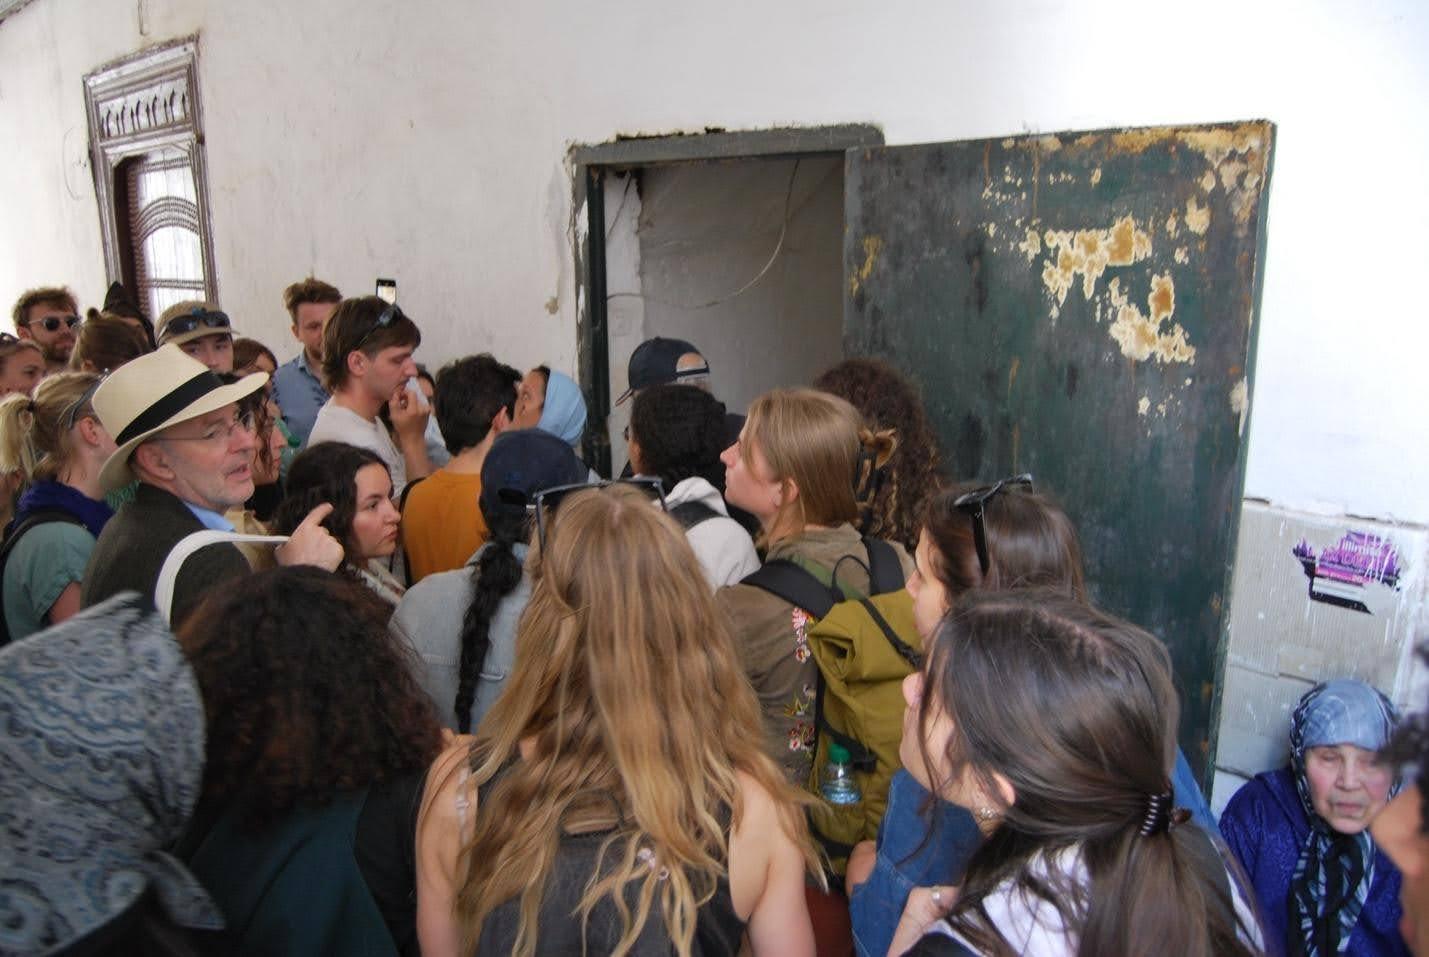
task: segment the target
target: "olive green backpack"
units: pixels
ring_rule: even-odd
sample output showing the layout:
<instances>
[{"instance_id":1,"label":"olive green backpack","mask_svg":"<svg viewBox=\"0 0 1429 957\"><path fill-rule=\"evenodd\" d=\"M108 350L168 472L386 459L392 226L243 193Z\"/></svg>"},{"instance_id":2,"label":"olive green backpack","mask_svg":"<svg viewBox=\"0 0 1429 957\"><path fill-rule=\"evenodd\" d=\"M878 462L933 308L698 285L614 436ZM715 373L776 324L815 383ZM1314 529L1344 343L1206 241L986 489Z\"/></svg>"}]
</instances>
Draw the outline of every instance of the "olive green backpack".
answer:
<instances>
[{"instance_id":1,"label":"olive green backpack","mask_svg":"<svg viewBox=\"0 0 1429 957\"><path fill-rule=\"evenodd\" d=\"M855 556L842 558L827 583L806 568L787 560L773 560L743 580L797 606L815 618L806 631L809 648L820 670L815 711L817 737L809 789L817 796L830 745L838 743L848 750L862 797L859 803L840 807L821 800L810 813L811 825L836 874L843 874L850 849L859 841L874 838L886 807L890 778L901 765L899 753L904 707L901 685L904 678L921 666L921 642L914 623L911 596L905 591L902 567L894 549L885 541L864 537L871 595L866 597L838 586L838 570L846 560L863 565Z\"/></svg>"}]
</instances>

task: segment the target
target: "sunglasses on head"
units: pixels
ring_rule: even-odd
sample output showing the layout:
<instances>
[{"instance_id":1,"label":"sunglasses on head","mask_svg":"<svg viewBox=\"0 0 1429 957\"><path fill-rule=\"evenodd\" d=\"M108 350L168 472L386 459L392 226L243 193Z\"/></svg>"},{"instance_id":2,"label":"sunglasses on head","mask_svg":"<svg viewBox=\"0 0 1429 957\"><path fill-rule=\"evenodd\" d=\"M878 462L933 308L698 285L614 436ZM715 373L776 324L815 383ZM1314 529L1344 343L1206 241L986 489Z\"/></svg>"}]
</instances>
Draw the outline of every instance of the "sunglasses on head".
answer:
<instances>
[{"instance_id":1,"label":"sunglasses on head","mask_svg":"<svg viewBox=\"0 0 1429 957\"><path fill-rule=\"evenodd\" d=\"M616 485L632 486L644 492L654 501L658 501L662 511L668 511L661 480L651 478L628 478L571 484L544 489L528 500L521 493L503 489L497 494L505 500L511 500L508 491L522 499L528 512L534 512L538 541L543 552L546 546L546 525L564 499L571 493L591 489L600 489Z\"/></svg>"},{"instance_id":2,"label":"sunglasses on head","mask_svg":"<svg viewBox=\"0 0 1429 957\"><path fill-rule=\"evenodd\" d=\"M100 385L106 380L109 374L105 373L97 378L85 391L81 396L67 407L61 419L63 432L69 432L79 419L79 413L92 399Z\"/></svg>"},{"instance_id":3,"label":"sunglasses on head","mask_svg":"<svg viewBox=\"0 0 1429 957\"><path fill-rule=\"evenodd\" d=\"M386 306L375 322L357 342L353 350L361 349L365 342L379 330L387 327L401 319L406 319L405 315L397 305L393 303Z\"/></svg>"},{"instance_id":4,"label":"sunglasses on head","mask_svg":"<svg viewBox=\"0 0 1429 957\"><path fill-rule=\"evenodd\" d=\"M203 328L218 330L231 330L230 320L226 313L219 311L211 311L197 307L188 313L171 319L164 328L164 338L188 333Z\"/></svg>"},{"instance_id":5,"label":"sunglasses on head","mask_svg":"<svg viewBox=\"0 0 1429 957\"><path fill-rule=\"evenodd\" d=\"M37 323L49 332L58 331L62 323L67 329L72 329L81 322L80 317L74 314L59 316L48 316L39 320L27 320L23 325L27 328Z\"/></svg>"},{"instance_id":6,"label":"sunglasses on head","mask_svg":"<svg viewBox=\"0 0 1429 957\"><path fill-rule=\"evenodd\" d=\"M955 508L970 515L973 525L975 547L981 572L985 576L989 568L989 559L984 518L984 508L987 502L1005 490L1016 487L1031 490L1033 485L1033 476L1029 473L1024 473L998 481L991 485L970 491L958 497L953 504Z\"/></svg>"}]
</instances>

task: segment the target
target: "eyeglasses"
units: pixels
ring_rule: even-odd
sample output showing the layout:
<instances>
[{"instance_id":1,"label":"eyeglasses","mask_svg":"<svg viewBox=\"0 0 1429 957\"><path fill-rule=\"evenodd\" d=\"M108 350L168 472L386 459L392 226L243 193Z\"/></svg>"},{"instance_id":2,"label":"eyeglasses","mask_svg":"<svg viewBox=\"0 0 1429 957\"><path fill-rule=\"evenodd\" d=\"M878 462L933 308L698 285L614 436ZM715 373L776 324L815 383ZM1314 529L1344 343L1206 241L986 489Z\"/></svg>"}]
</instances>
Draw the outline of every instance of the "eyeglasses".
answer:
<instances>
[{"instance_id":1,"label":"eyeglasses","mask_svg":"<svg viewBox=\"0 0 1429 957\"><path fill-rule=\"evenodd\" d=\"M1033 485L1033 476L1029 473L1023 473L999 481L991 485L970 491L958 497L953 503L954 507L970 515L973 525L975 546L981 572L985 576L989 568L989 560L984 519L984 508L987 502L1005 490L1014 487L1025 488L1030 491Z\"/></svg>"},{"instance_id":2,"label":"eyeglasses","mask_svg":"<svg viewBox=\"0 0 1429 957\"><path fill-rule=\"evenodd\" d=\"M161 333L161 338L166 340L174 336L189 333L201 327L218 330L231 330L231 322L226 313L219 311L210 311L196 306L187 314L173 318L164 327Z\"/></svg>"},{"instance_id":3,"label":"eyeglasses","mask_svg":"<svg viewBox=\"0 0 1429 957\"><path fill-rule=\"evenodd\" d=\"M68 407L61 419L62 425L62 432L68 432L73 428L79 417L79 413L92 399L97 390L107 377L107 374L97 378L95 382L88 387L83 394Z\"/></svg>"},{"instance_id":4,"label":"eyeglasses","mask_svg":"<svg viewBox=\"0 0 1429 957\"><path fill-rule=\"evenodd\" d=\"M80 316L73 314L59 316L48 316L40 320L27 320L20 325L27 328L37 323L49 332L56 332L62 324L68 329L72 329L81 322Z\"/></svg>"},{"instance_id":5,"label":"eyeglasses","mask_svg":"<svg viewBox=\"0 0 1429 957\"><path fill-rule=\"evenodd\" d=\"M616 485L632 486L648 494L653 501L658 501L662 511L668 511L661 480L652 478L630 478L626 479L604 480L558 486L540 491L526 503L527 512L534 512L539 543L543 553L546 546L546 526L548 514L552 516L562 500L571 493L589 489L600 489ZM510 501L509 490L503 489L498 493L504 500Z\"/></svg>"},{"instance_id":6,"label":"eyeglasses","mask_svg":"<svg viewBox=\"0 0 1429 957\"><path fill-rule=\"evenodd\" d=\"M240 415L227 424L215 424L206 429L203 434L195 436L164 436L166 440L199 441L213 443L222 440L225 444L232 439L234 432L240 428L252 435L255 431L256 425L255 414L250 411Z\"/></svg>"},{"instance_id":7,"label":"eyeglasses","mask_svg":"<svg viewBox=\"0 0 1429 957\"><path fill-rule=\"evenodd\" d=\"M357 342L351 351L355 351L361 349L365 342L380 329L386 328L396 321L407 317L395 303L388 305L378 317L375 323Z\"/></svg>"}]
</instances>

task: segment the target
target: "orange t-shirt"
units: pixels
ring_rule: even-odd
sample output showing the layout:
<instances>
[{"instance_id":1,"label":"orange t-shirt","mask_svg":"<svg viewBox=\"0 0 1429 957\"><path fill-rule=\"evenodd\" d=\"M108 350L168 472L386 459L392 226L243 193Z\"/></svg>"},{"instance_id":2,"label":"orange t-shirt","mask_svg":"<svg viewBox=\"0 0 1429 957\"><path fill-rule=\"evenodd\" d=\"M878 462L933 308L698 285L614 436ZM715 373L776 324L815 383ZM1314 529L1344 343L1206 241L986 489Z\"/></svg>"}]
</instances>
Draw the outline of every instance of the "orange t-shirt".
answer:
<instances>
[{"instance_id":1,"label":"orange t-shirt","mask_svg":"<svg viewBox=\"0 0 1429 957\"><path fill-rule=\"evenodd\" d=\"M441 468L412 487L404 507L401 526L410 580L414 583L427 575L463 567L489 536L489 530L481 514L478 502L482 486L480 474L456 474Z\"/></svg>"}]
</instances>

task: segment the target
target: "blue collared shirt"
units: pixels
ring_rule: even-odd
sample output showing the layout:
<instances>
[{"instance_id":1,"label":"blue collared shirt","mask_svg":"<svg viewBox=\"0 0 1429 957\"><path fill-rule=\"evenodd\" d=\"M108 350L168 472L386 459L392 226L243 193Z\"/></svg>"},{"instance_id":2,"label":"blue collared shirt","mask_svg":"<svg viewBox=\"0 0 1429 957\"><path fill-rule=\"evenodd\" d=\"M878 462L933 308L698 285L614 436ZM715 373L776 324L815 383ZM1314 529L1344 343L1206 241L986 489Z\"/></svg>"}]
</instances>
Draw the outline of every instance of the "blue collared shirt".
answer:
<instances>
[{"instance_id":1,"label":"blue collared shirt","mask_svg":"<svg viewBox=\"0 0 1429 957\"><path fill-rule=\"evenodd\" d=\"M278 368L273 375L274 397L290 430L305 444L317 418L318 412L330 397L319 376L307 365L305 352L300 352L298 356Z\"/></svg>"},{"instance_id":2,"label":"blue collared shirt","mask_svg":"<svg viewBox=\"0 0 1429 957\"><path fill-rule=\"evenodd\" d=\"M207 529L228 532L235 532L235 526L221 514L186 501L182 502Z\"/></svg>"}]
</instances>

